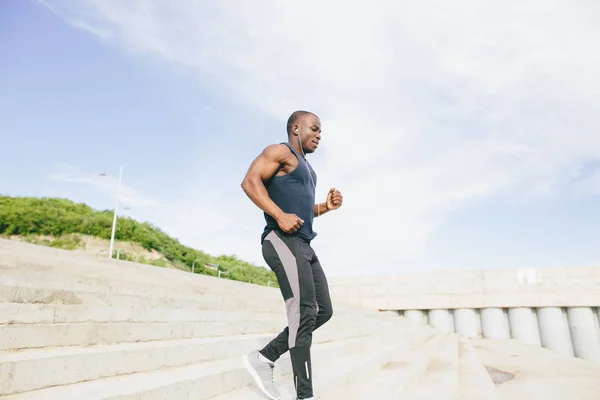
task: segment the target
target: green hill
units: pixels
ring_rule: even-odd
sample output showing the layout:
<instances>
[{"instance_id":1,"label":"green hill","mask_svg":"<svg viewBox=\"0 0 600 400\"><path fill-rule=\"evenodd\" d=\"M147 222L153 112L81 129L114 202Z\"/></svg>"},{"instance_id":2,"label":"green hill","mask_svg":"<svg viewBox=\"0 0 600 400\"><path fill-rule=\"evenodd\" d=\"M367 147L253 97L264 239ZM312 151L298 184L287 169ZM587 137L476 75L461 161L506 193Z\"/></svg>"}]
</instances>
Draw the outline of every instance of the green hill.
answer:
<instances>
[{"instance_id":1,"label":"green hill","mask_svg":"<svg viewBox=\"0 0 600 400\"><path fill-rule=\"evenodd\" d=\"M54 198L16 197L0 196L0 235L9 238L21 237L27 241L72 250L80 249L86 247L86 237L93 237L105 240L110 240L113 217L113 210L98 211L84 204L78 204L66 199ZM119 258L164 267L173 267L188 271L194 266L194 272L214 276L218 275L218 271L213 269L216 264L224 278L278 287L274 273L269 269L240 260L233 255L224 255L216 257L195 249L183 245L176 239L169 236L158 228L147 222L141 223L126 217L119 217L115 234L115 241L128 242L139 246L129 246L127 250L119 251ZM147 250L144 255L132 249L136 248Z\"/></svg>"}]
</instances>

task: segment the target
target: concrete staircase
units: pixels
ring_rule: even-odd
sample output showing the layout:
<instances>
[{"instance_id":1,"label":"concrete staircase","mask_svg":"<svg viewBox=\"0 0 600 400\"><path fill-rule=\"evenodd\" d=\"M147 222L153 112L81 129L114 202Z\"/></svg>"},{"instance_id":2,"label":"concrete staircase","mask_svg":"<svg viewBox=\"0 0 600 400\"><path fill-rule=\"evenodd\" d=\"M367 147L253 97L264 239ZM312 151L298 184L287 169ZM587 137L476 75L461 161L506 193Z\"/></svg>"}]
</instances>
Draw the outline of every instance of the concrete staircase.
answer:
<instances>
[{"instance_id":1,"label":"concrete staircase","mask_svg":"<svg viewBox=\"0 0 600 400\"><path fill-rule=\"evenodd\" d=\"M115 260L0 239L0 399L173 400L188 399L237 400L264 399L241 364L241 355L265 344L286 325L284 304L278 289L269 288L162 268ZM314 334L313 367L316 395L321 399L391 399L482 400L543 398L553 400L576 398L580 400L597 399L600 392L600 366L511 341L473 341L459 335L416 324L393 313L384 313L337 303L334 298L334 318ZM288 354L277 363L275 375L284 399L295 399ZM540 383L556 381L548 365L555 365L561 376L560 385L554 391Z\"/></svg>"}]
</instances>

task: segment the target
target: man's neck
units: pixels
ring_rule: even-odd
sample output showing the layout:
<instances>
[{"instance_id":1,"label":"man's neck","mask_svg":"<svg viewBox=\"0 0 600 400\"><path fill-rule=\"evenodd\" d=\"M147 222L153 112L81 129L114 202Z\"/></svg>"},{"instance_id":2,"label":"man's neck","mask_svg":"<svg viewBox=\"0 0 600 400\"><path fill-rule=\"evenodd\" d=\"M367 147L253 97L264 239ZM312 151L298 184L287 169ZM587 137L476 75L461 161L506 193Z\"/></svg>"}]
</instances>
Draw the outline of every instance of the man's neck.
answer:
<instances>
[{"instance_id":1,"label":"man's neck","mask_svg":"<svg viewBox=\"0 0 600 400\"><path fill-rule=\"evenodd\" d=\"M306 156L303 150L300 146L299 140L290 138L288 141L288 144L294 148L297 152L305 158L306 158Z\"/></svg>"}]
</instances>

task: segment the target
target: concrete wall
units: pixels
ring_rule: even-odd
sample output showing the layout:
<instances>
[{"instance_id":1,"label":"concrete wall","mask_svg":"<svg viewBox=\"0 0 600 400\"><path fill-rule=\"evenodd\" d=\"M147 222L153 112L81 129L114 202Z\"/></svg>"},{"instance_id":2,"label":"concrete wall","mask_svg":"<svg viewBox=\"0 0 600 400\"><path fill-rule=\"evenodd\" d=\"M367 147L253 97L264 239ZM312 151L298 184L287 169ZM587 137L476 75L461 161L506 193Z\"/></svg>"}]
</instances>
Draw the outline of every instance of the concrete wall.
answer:
<instances>
[{"instance_id":1,"label":"concrete wall","mask_svg":"<svg viewBox=\"0 0 600 400\"><path fill-rule=\"evenodd\" d=\"M446 308L456 309L461 308L559 307L583 306L588 307L600 307L600 267L570 267L564 268L526 269L516 270L491 270L452 272L442 272L388 276L372 276L330 279L331 293L337 298L380 309L397 310Z\"/></svg>"},{"instance_id":2,"label":"concrete wall","mask_svg":"<svg viewBox=\"0 0 600 400\"><path fill-rule=\"evenodd\" d=\"M380 277L338 278L330 280L331 292L335 299L382 310L393 310L418 323L432 325L444 330L461 333L469 337L499 338L514 338L530 344L540 345L564 354L600 363L600 267L574 267L520 270L473 271L406 275Z\"/></svg>"},{"instance_id":3,"label":"concrete wall","mask_svg":"<svg viewBox=\"0 0 600 400\"><path fill-rule=\"evenodd\" d=\"M494 308L476 309L470 308L454 309L410 310L398 310L399 314L420 324L429 324L446 331L460 333L472 338L509 339L517 339L529 344L538 345L568 355L600 363L600 309L589 307L545 307L539 308L521 307L519 308Z\"/></svg>"}]
</instances>

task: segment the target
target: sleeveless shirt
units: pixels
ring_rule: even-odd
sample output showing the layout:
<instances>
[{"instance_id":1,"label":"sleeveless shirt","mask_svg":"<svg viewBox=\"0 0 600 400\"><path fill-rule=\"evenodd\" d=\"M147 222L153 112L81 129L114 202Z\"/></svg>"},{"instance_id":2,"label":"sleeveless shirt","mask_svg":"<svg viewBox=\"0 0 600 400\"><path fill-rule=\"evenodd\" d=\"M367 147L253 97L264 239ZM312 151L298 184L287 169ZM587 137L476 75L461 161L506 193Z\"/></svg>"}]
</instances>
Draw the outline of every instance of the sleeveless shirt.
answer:
<instances>
[{"instance_id":1,"label":"sleeveless shirt","mask_svg":"<svg viewBox=\"0 0 600 400\"><path fill-rule=\"evenodd\" d=\"M276 230L284 236L296 236L310 242L317 234L313 229L314 208L315 200L315 188L317 180L316 174L310 165L305 159L303 155L299 154L290 144L284 142L284 144L291 150L298 160L298 166L292 171L284 175L277 176L276 174L264 183L268 193L272 201L284 212L296 215L304 221L299 230L291 234L287 234L280 229L275 219L266 213L264 213L266 224L261 239L261 244L271 230Z\"/></svg>"}]
</instances>

